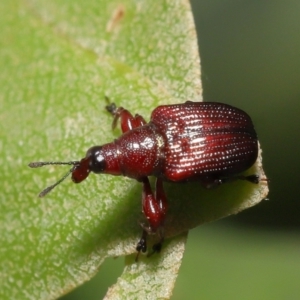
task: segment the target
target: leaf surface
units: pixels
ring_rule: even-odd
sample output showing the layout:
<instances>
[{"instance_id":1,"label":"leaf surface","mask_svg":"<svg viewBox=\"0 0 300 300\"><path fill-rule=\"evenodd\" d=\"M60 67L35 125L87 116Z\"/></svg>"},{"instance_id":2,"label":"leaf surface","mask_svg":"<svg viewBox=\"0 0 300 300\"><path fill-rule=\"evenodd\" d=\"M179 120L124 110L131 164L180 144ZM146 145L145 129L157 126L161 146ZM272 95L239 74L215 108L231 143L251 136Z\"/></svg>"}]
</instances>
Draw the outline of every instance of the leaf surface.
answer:
<instances>
[{"instance_id":1,"label":"leaf surface","mask_svg":"<svg viewBox=\"0 0 300 300\"><path fill-rule=\"evenodd\" d=\"M0 80L0 150L1 173L0 210L1 249L0 260L0 294L2 299L50 299L59 297L89 279L95 274L106 257L135 254L135 245L140 235L141 205L141 185L133 180L108 176L91 176L83 184L75 185L67 179L43 199L36 197L39 191L55 182L68 170L63 167L51 166L33 170L26 166L31 161L68 161L82 158L89 147L110 142L120 134L120 130L111 131L111 117L105 110L105 94L118 104L149 119L150 112L159 104L178 103L187 100L201 100L200 68L195 30L188 1L85 1L52 1L34 0L20 1L1 2L0 63L1 67ZM267 191L264 185L254 186L248 183L236 182L212 191L206 191L197 184L175 185L166 184L166 192L170 201L170 209L166 229L166 237L176 237L167 241L161 254L147 259L142 257L137 265L133 255L126 258L126 266L123 274L109 292L107 298L121 299L127 289L125 282L131 286L130 295L137 298L150 292L154 298L168 298L171 294L184 250L184 244L187 230L199 224L220 218L255 204L266 196ZM255 168L261 171L259 161Z\"/></svg>"}]
</instances>

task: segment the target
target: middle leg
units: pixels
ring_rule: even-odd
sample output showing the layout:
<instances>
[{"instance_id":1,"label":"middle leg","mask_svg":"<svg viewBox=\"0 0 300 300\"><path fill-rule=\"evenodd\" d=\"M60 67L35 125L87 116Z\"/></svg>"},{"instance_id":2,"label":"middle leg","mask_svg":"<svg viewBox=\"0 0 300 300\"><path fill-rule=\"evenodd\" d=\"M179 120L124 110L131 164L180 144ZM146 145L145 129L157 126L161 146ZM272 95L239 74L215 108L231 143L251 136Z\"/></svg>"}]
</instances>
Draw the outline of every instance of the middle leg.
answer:
<instances>
[{"instance_id":1,"label":"middle leg","mask_svg":"<svg viewBox=\"0 0 300 300\"><path fill-rule=\"evenodd\" d=\"M138 252L146 252L147 248L147 234L153 234L158 233L159 237L159 242L153 245L153 252L160 252L162 244L164 240L164 223L167 210L167 201L163 187L163 183L161 179L156 179L156 188L155 195L153 195L149 180L146 176L142 181L143 185L142 202L143 212L148 222L149 226L143 226L143 233L141 238L136 248Z\"/></svg>"}]
</instances>

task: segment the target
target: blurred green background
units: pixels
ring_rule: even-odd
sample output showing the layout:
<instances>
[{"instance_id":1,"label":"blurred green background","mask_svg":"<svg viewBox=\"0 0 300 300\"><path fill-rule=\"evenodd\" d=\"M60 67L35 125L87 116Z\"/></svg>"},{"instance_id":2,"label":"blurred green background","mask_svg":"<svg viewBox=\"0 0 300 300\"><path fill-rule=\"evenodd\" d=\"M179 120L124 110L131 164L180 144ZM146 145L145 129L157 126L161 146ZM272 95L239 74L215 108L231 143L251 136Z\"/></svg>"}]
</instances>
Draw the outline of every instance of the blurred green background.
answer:
<instances>
[{"instance_id":1,"label":"blurred green background","mask_svg":"<svg viewBox=\"0 0 300 300\"><path fill-rule=\"evenodd\" d=\"M300 299L300 243L299 239L300 211L300 188L299 177L300 163L299 152L300 120L300 1L236 1L225 1L219 0L209 1L193 0L192 5L196 23L201 57L204 97L205 101L219 101L238 106L248 112L253 118L263 150L264 168L270 180L270 192L268 199L257 206L227 219L191 230L186 251L172 299ZM95 278L62 299L99 299L104 296L108 287L115 282L122 270L123 258L107 260Z\"/></svg>"}]
</instances>

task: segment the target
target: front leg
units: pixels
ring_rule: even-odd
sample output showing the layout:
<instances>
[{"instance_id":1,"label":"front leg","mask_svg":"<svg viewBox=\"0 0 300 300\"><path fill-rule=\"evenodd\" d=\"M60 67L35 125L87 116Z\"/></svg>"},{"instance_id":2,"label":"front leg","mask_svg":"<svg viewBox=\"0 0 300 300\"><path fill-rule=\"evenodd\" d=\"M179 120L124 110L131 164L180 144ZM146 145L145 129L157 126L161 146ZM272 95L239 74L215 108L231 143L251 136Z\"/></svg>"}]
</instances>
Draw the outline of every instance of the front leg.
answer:
<instances>
[{"instance_id":1,"label":"front leg","mask_svg":"<svg viewBox=\"0 0 300 300\"><path fill-rule=\"evenodd\" d=\"M143 185L142 202L143 212L149 223L149 227L143 226L143 233L141 238L135 250L139 251L146 252L147 248L147 234L153 234L158 233L159 237L159 242L153 245L153 252L160 252L162 244L164 240L164 223L167 210L167 200L164 192L162 180L157 178L156 183L156 189L155 196L153 195L151 187L149 181L146 176L142 181Z\"/></svg>"},{"instance_id":2,"label":"front leg","mask_svg":"<svg viewBox=\"0 0 300 300\"><path fill-rule=\"evenodd\" d=\"M122 107L116 107L115 103L111 103L106 106L107 111L111 113L114 117L112 125L113 130L116 126L118 119L120 119L121 127L122 132L124 133L138 127L142 126L146 124L146 122L143 117L137 114L134 116L127 110ZM106 100L109 101L109 100L106 96Z\"/></svg>"}]
</instances>

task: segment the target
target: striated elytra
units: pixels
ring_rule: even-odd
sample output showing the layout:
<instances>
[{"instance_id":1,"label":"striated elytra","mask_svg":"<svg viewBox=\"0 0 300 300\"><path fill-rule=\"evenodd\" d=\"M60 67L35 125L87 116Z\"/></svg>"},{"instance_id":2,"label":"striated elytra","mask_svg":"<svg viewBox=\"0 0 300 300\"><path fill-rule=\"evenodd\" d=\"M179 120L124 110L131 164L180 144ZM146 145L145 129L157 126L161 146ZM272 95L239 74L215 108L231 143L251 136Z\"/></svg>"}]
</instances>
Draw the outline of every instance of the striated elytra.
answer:
<instances>
[{"instance_id":1,"label":"striated elytra","mask_svg":"<svg viewBox=\"0 0 300 300\"><path fill-rule=\"evenodd\" d=\"M105 108L114 116L113 127L115 127L119 118L123 134L118 139L104 145L91 147L87 152L85 157L79 161L63 162L33 162L28 165L34 168L52 164L62 164L73 165L68 173L61 179L41 192L39 197L43 197L70 174L74 183L79 183L86 179L90 172L126 176L137 180L143 184L142 201L143 212L148 221L148 225L142 225L143 231L136 248L138 253L147 251L147 234L158 233L159 242L153 246L153 252L159 252L164 239L163 229L167 208L167 200L163 187L163 181L177 182L196 181L209 188L236 179L246 180L257 184L260 178L256 175L244 176L240 174L252 166L258 157L258 145L257 136L251 119L244 111L226 104L214 102L194 102L188 101L181 104L163 105L156 108L152 112L150 122L146 123L143 117L137 114L133 116L129 111L112 103ZM155 193L153 193L149 182L148 176L156 176Z\"/></svg>"}]
</instances>

